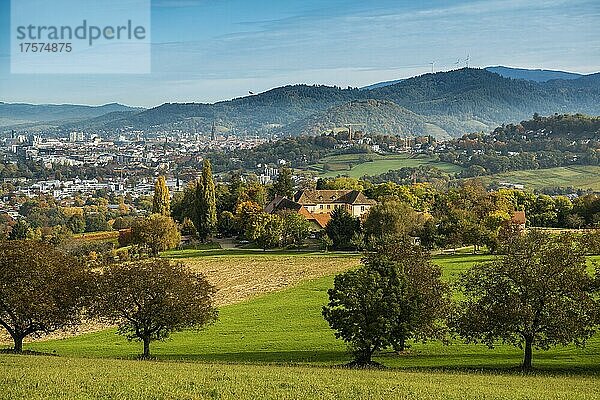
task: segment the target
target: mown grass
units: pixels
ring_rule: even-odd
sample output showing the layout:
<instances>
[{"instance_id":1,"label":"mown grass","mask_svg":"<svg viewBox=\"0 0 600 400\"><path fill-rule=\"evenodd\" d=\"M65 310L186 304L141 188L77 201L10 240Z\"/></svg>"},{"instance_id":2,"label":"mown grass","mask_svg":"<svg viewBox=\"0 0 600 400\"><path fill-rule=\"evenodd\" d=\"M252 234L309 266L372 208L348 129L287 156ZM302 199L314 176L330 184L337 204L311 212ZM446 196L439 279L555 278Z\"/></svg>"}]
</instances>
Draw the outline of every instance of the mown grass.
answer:
<instances>
[{"instance_id":1,"label":"mown grass","mask_svg":"<svg viewBox=\"0 0 600 400\"><path fill-rule=\"evenodd\" d=\"M600 191L600 166L570 166L545 169L518 171L508 172L491 176L491 178L482 178L484 179L525 185L525 188L531 190L558 187L570 187Z\"/></svg>"},{"instance_id":2,"label":"mown grass","mask_svg":"<svg viewBox=\"0 0 600 400\"><path fill-rule=\"evenodd\" d=\"M396 170L405 167L417 167L427 165L432 166L451 173L460 171L461 167L448 163L437 161L427 156L412 156L408 154L387 155L369 154L346 154L344 155L332 156L322 159L320 163L312 167L319 171L322 177L334 177L341 175L357 178L367 175L368 176L378 175L392 170ZM323 166L327 163L334 170L328 171L324 171ZM373 161L364 161L365 158L372 159Z\"/></svg>"},{"instance_id":3,"label":"mown grass","mask_svg":"<svg viewBox=\"0 0 600 400\"><path fill-rule=\"evenodd\" d=\"M492 374L488 373L398 371L394 370L345 370L315 367L238 365L84 359L30 356L2 356L0 358L0 395L4 400L21 399L120 399L124 400L169 399L403 399L595 399L600 397L600 388L597 377L563 374L523 375L519 373Z\"/></svg>"}]
</instances>

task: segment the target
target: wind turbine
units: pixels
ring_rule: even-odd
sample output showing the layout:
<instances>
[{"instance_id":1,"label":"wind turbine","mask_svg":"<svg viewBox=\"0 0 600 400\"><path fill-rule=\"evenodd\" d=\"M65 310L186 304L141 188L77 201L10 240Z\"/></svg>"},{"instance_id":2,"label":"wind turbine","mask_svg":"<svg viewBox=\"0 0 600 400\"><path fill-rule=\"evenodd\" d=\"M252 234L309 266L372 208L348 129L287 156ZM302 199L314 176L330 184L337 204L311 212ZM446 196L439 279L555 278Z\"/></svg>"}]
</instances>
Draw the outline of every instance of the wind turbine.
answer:
<instances>
[{"instance_id":1,"label":"wind turbine","mask_svg":"<svg viewBox=\"0 0 600 400\"><path fill-rule=\"evenodd\" d=\"M435 61L433 61L429 63L431 65L431 69L432 73L435 73Z\"/></svg>"}]
</instances>

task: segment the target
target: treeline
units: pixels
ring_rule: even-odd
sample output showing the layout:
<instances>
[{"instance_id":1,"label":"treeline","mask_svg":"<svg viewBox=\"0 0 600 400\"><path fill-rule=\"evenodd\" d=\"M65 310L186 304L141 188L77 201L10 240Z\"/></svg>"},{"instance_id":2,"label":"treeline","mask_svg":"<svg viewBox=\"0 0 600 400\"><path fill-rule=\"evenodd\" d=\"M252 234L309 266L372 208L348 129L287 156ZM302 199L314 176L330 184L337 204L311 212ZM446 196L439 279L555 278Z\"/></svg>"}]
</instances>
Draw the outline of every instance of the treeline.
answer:
<instances>
[{"instance_id":1,"label":"treeline","mask_svg":"<svg viewBox=\"0 0 600 400\"><path fill-rule=\"evenodd\" d=\"M496 247L501 228L506 222L511 220L515 211L524 211L526 219L523 223L528 227L569 228L597 228L600 224L600 195L588 193L573 199L562 195L552 196L513 189L499 189L495 191L488 191L482 183L476 180L467 180L453 187L440 189L429 183L407 184L413 178L407 176L402 184L387 182L376 184L369 181L350 178L337 178L319 181L318 186L323 189L354 189L363 191L367 196L379 202L361 222L366 223L374 212L380 208L389 208L388 215L378 223L392 225L397 220L401 223L407 223L406 212L402 207L388 207L385 203L397 203L410 207L410 211L422 216L420 224L410 228L412 236L420 238L424 246L430 249L456 247L472 245L486 245L492 249Z\"/></svg>"}]
</instances>

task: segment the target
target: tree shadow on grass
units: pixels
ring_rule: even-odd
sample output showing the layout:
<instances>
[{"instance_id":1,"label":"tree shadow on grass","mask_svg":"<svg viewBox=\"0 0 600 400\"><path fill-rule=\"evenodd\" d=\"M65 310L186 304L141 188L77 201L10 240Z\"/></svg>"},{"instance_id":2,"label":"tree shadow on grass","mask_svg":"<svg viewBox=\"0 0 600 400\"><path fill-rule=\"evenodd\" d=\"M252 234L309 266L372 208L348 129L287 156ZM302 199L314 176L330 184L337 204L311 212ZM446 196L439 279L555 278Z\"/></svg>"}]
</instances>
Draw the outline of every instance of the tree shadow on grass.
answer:
<instances>
[{"instance_id":1,"label":"tree shadow on grass","mask_svg":"<svg viewBox=\"0 0 600 400\"><path fill-rule=\"evenodd\" d=\"M30 350L16 351L12 348L2 348L4 349L0 349L0 354L24 355L39 356L57 356L59 355L55 352L42 352Z\"/></svg>"},{"instance_id":2,"label":"tree shadow on grass","mask_svg":"<svg viewBox=\"0 0 600 400\"><path fill-rule=\"evenodd\" d=\"M554 366L551 361L552 357L539 357L539 365L534 361L534 368L529 371L523 371L520 366L520 358L503 354L493 354L483 357L479 354L450 356L441 354L433 355L412 354L400 355L389 353L380 353L374 360L378 364L377 369L394 372L442 373L535 376L589 376L598 377L600 373L600 363L596 364L589 362L579 365L566 365L558 358ZM274 352L264 351L194 354L183 356L179 354L158 354L158 361L169 361L236 364L302 366L309 367L352 368L352 357L345 351L305 350L303 351L288 351Z\"/></svg>"},{"instance_id":3,"label":"tree shadow on grass","mask_svg":"<svg viewBox=\"0 0 600 400\"><path fill-rule=\"evenodd\" d=\"M521 367L522 356L511 354L489 354L483 355L479 353L454 355L444 354L429 354L425 355L417 353L400 355L388 352L380 353L376 360L389 367L390 370L397 370L419 372L470 373L540 376L600 376L600 363L590 359L585 361L575 361L569 356L560 356L549 354L541 354L533 359L534 369L523 371Z\"/></svg>"},{"instance_id":4,"label":"tree shadow on grass","mask_svg":"<svg viewBox=\"0 0 600 400\"><path fill-rule=\"evenodd\" d=\"M157 357L162 360L216 362L254 364L301 364L305 365L314 364L333 364L351 361L351 357L343 351L301 350L297 351L283 351L279 352L265 351L240 352L220 353L191 354L183 356L180 354L161 354Z\"/></svg>"}]
</instances>

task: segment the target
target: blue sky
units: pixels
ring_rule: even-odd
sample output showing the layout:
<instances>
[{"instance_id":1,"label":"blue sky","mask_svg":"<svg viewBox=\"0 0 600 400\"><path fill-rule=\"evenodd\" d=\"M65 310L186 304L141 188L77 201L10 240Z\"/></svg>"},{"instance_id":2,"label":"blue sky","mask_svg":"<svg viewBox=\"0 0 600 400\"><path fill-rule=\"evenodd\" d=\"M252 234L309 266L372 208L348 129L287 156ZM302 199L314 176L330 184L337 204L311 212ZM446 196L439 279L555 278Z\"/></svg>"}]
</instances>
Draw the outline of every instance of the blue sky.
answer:
<instances>
[{"instance_id":1,"label":"blue sky","mask_svg":"<svg viewBox=\"0 0 600 400\"><path fill-rule=\"evenodd\" d=\"M166 102L213 102L292 83L318 83L342 86L361 86L376 82L413 76L431 71L430 62L435 61L436 70L449 70L464 65L464 60L469 54L472 66L504 65L521 67L558 69L586 73L600 71L600 2L596 0L553 0L533 1L511 0L472 1L348 0L152 0L152 73L144 75L10 75L9 40L10 0L0 0L0 101L13 102L102 104L112 102L151 107Z\"/></svg>"}]
</instances>

